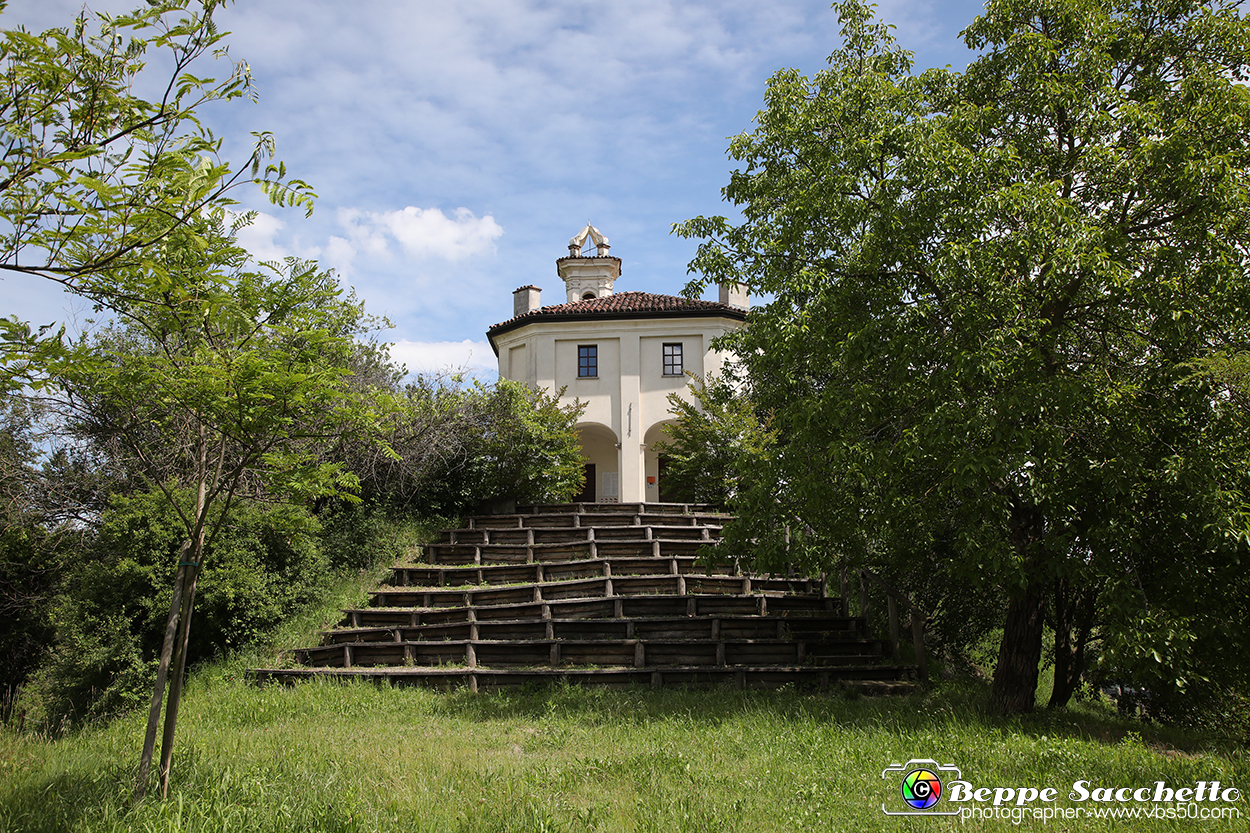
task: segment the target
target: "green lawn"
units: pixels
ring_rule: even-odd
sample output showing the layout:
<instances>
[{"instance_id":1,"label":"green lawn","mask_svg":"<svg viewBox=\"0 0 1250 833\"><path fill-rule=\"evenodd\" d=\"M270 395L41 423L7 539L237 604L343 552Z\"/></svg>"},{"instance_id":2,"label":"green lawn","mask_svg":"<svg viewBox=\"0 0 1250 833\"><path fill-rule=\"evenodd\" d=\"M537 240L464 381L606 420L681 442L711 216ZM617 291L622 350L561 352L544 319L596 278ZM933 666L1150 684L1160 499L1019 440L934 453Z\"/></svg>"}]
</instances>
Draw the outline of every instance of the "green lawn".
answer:
<instances>
[{"instance_id":1,"label":"green lawn","mask_svg":"<svg viewBox=\"0 0 1250 833\"><path fill-rule=\"evenodd\" d=\"M918 757L956 764L975 786L1059 787L1058 807L1077 807L1065 798L1072 781L1085 778L1095 786L1190 786L1201 779L1246 788L1250 772L1244 749L1123 720L1093 706L1008 721L983 717L983 688L952 685L907 698L865 699L791 692L553 690L479 695L335 684L256 688L243 680L241 661L201 669L193 676L183 706L170 799L129 807L128 796L141 742L141 714L54 741L0 731L0 831L543 831L743 831L962 829L1134 830L1247 830L1250 806L1243 796L1240 821L1082 819L1015 826L1008 820L886 818L880 805L902 810L898 777L881 778L883 768Z\"/></svg>"}]
</instances>

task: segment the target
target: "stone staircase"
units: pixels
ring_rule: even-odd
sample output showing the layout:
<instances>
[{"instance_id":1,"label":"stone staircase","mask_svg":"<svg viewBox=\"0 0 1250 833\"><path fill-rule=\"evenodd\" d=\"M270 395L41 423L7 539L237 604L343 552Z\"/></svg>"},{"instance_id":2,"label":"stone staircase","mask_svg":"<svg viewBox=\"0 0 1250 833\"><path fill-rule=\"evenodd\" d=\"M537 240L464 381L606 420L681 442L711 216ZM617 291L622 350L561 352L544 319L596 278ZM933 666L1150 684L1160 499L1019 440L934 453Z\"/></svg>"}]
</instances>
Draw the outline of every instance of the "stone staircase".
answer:
<instances>
[{"instance_id":1,"label":"stone staircase","mask_svg":"<svg viewBox=\"0 0 1250 833\"><path fill-rule=\"evenodd\" d=\"M339 628L325 632L320 645L295 651L296 668L254 670L258 681L289 681L319 677L387 679L393 683L484 689L561 681L608 686L723 685L748 688L849 686L869 694L910 691L916 668L883 662L883 641L867 637L864 619L848 615L845 597L830 598L824 580L745 574L717 545L725 516L704 507L681 504L564 504L518 508L518 514L474 517L465 528L442 531L440 542L426 547L423 563L393 567L390 583L373 592L368 608L347 610Z\"/></svg>"}]
</instances>

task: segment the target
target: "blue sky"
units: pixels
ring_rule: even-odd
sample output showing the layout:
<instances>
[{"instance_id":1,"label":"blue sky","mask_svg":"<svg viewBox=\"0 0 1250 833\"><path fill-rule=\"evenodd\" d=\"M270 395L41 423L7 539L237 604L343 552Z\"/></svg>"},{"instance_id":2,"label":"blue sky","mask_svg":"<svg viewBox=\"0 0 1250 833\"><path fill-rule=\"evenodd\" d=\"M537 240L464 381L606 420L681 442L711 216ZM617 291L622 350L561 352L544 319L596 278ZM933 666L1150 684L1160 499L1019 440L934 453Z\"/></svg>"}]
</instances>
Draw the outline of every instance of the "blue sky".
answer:
<instances>
[{"instance_id":1,"label":"blue sky","mask_svg":"<svg viewBox=\"0 0 1250 833\"><path fill-rule=\"evenodd\" d=\"M678 294L697 243L671 236L671 224L697 215L727 213L719 195L732 167L725 155L729 136L751 128L769 75L783 66L816 73L839 41L836 15L825 2L802 0L626 0L591 3L555 0L241 0L218 13L234 58L248 61L259 93L258 103L235 101L207 110L206 120L241 160L252 130L272 131L289 172L311 183L320 196L313 217L271 207L257 194L244 195L244 204L262 213L244 240L259 257L294 255L316 258L356 289L370 311L391 318L394 355L416 372L462 367L492 377L496 362L483 333L512 314L512 289L529 283L542 287L544 305L564 300L553 261L567 252L566 241L589 220L607 235L624 268L616 289ZM949 64L961 69L971 56L956 34L980 12L980 2L880 2L878 17L896 26L900 44L916 53L916 70ZM83 309L51 288L0 278L1 312L42 323L82 319ZM67 24L82 3L75 0L11 0L0 25L38 30ZM138 1L98 0L88 7L119 13Z\"/></svg>"}]
</instances>

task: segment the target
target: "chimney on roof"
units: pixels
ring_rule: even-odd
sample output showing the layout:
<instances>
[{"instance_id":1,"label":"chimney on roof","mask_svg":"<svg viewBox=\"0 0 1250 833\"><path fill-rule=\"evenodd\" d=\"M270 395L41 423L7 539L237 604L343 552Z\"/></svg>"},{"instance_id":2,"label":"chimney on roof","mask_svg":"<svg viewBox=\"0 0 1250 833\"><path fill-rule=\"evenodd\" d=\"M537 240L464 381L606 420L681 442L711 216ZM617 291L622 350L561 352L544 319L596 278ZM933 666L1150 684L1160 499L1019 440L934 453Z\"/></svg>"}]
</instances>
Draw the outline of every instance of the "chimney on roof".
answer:
<instances>
[{"instance_id":1,"label":"chimney on roof","mask_svg":"<svg viewBox=\"0 0 1250 833\"><path fill-rule=\"evenodd\" d=\"M750 307L749 294L745 284L736 283L723 283L719 285L719 302L731 307L749 311Z\"/></svg>"},{"instance_id":2,"label":"chimney on roof","mask_svg":"<svg viewBox=\"0 0 1250 833\"><path fill-rule=\"evenodd\" d=\"M541 290L538 286L528 285L514 290L514 317L523 315L540 309L540 296Z\"/></svg>"}]
</instances>

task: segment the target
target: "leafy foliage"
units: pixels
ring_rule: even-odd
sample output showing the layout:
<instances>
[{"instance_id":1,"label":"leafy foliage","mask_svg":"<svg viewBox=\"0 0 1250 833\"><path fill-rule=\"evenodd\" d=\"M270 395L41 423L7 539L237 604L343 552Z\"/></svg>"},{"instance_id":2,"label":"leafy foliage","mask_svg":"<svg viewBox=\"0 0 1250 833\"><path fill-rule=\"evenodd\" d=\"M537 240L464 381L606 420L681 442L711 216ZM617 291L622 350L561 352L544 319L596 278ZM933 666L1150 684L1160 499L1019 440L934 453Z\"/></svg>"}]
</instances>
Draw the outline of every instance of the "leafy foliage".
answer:
<instances>
[{"instance_id":1,"label":"leafy foliage","mask_svg":"<svg viewBox=\"0 0 1250 833\"><path fill-rule=\"evenodd\" d=\"M668 460L665 476L668 482L667 488L681 501L731 507L747 487L748 474L768 456L776 437L768 429L768 419L757 415L751 402L737 394L731 381L723 377L709 379L695 378L690 388L694 401L675 394L669 394L670 412L676 420L668 428L670 440L661 443L656 450Z\"/></svg>"},{"instance_id":2,"label":"leafy foliage","mask_svg":"<svg viewBox=\"0 0 1250 833\"><path fill-rule=\"evenodd\" d=\"M374 403L367 391L348 384L349 365L364 318L359 304L341 298L336 281L310 264L290 261L283 270L272 264L250 272L221 211L216 216L199 217L183 234L165 241L165 291L149 301L148 272L134 276L134 295L120 321L74 344L56 340L42 344L43 384L60 394L54 400L70 430L153 492L163 493L182 530L183 553L170 559L198 565L241 497L302 500L355 487L355 481L340 465L319 460L316 445L350 426L365 434Z\"/></svg>"},{"instance_id":3,"label":"leafy foliage","mask_svg":"<svg viewBox=\"0 0 1250 833\"><path fill-rule=\"evenodd\" d=\"M395 510L452 516L468 512L496 500L511 499L525 503L568 499L581 485L582 465L575 427L581 406L560 406L557 397L511 380L462 387L459 379L425 376L405 385L392 376L390 408L379 431L385 445L376 446L346 433L324 453L327 460L342 460L361 485L361 497L365 502Z\"/></svg>"},{"instance_id":4,"label":"leafy foliage","mask_svg":"<svg viewBox=\"0 0 1250 833\"><path fill-rule=\"evenodd\" d=\"M555 502L569 499L582 485L583 463L577 438L576 423L583 406L560 406L559 397L512 380L501 380L490 387L477 386L469 396L474 430L469 437L468 464L461 469L461 505L507 498L523 503Z\"/></svg>"},{"instance_id":5,"label":"leafy foliage","mask_svg":"<svg viewBox=\"0 0 1250 833\"><path fill-rule=\"evenodd\" d=\"M81 444L110 461L123 482L163 496L182 540L176 554L164 552L178 573L139 780L144 791L166 670L172 658L174 673L167 712L163 776L166 780L196 582L206 552L217 552L241 499L297 499L351 493L358 483L336 463L320 459L315 446L348 429L368 436L380 400L369 387L348 383L358 338L369 327L358 302L343 297L332 275L295 260L251 268L234 234L255 215L232 216L230 192L242 182L256 182L275 204L312 207L312 191L271 158L273 137L259 133L251 155L237 171L220 156L222 144L197 118L206 105L250 94L247 65L230 61L212 17L221 0L154 0L133 13L115 18L83 12L71 26L36 35L15 29L0 36L0 262L5 272L57 281L111 319L107 328L72 342L63 330L0 320L0 389L11 395L39 392ZM76 614L63 616L51 676L98 694L66 698L66 714L124 705L110 694L117 679L145 677L146 646L130 643L146 596L119 593L99 599L73 598ZM261 571L242 570L228 582L237 596L281 598L264 590ZM225 60L229 72L221 80L195 74L209 56ZM71 473L80 455L62 453L48 468ZM231 616L235 636L246 640L256 629ZM163 83L146 68L165 64L170 74ZM157 89L155 101L135 96L135 89ZM101 591L115 592L117 583L100 579ZM219 604L207 591L200 603ZM30 570L17 583L31 585Z\"/></svg>"},{"instance_id":6,"label":"leafy foliage","mask_svg":"<svg viewBox=\"0 0 1250 833\"><path fill-rule=\"evenodd\" d=\"M387 567L411 556L411 549L415 542L429 538L431 531L454 525L451 520L419 515L372 502L344 503L317 516L321 526L321 548L331 569L350 572L375 569L380 566Z\"/></svg>"},{"instance_id":7,"label":"leafy foliage","mask_svg":"<svg viewBox=\"0 0 1250 833\"><path fill-rule=\"evenodd\" d=\"M252 154L235 172L221 156L221 142L197 117L209 104L253 95L247 64L231 60L212 16L223 0L158 0L117 18L84 10L70 26L36 34L17 29L0 32L0 138L6 149L0 161L0 270L52 279L105 307L132 296L114 283L114 276L138 270L161 273L161 243L206 209L231 204L230 192L242 183L255 182L279 205L299 205L311 212L313 194L305 182L287 179L282 164L269 162L274 146L271 134L256 134ZM198 75L199 65L211 58L222 61L227 72L221 78ZM136 95L134 89L156 87L159 97L149 101ZM169 77L161 82L148 67L166 65Z\"/></svg>"},{"instance_id":8,"label":"leafy foliage","mask_svg":"<svg viewBox=\"0 0 1250 833\"><path fill-rule=\"evenodd\" d=\"M6 658L0 670L0 722L7 721L17 688L43 659L54 633L51 609L64 567L68 541L55 534L55 518L43 500L44 480L38 467L37 436L33 411L22 400L0 401L0 654Z\"/></svg>"},{"instance_id":9,"label":"leafy foliage","mask_svg":"<svg viewBox=\"0 0 1250 833\"><path fill-rule=\"evenodd\" d=\"M158 491L129 496L115 496L103 516L94 542L69 568L55 611L56 648L36 684L51 726L64 719L95 719L114 715L142 704L150 695L181 543L186 535L177 509ZM281 504L270 506L246 500L235 505L226 524L205 551L205 565L197 590L197 625L189 646L189 663L252 643L284 616L313 597L324 580L329 565L318 543L319 523L306 509ZM172 492L184 514L195 502L194 492L182 488Z\"/></svg>"},{"instance_id":10,"label":"leafy foliage","mask_svg":"<svg viewBox=\"0 0 1250 833\"><path fill-rule=\"evenodd\" d=\"M1250 236L1250 89L1250 27L1233 3L994 0L962 36L978 56L963 73L940 69L912 75L910 58L862 3L841 4L844 44L813 79L787 69L772 76L757 130L733 138L729 154L742 165L723 192L745 219L695 218L676 230L704 240L692 267L703 275L690 288L734 280L775 298L730 338L749 380L748 396L772 416L779 450L757 474L776 515L809 531L814 550L892 567L953 551L942 569L982 592L1001 592L1008 600L995 682L994 708L1013 713L1032 708L1045 618L1062 624L1068 658L1079 665L1077 610L1086 604L1061 586L1092 595L1098 627L1121 667L1153 661L1152 685L1183 692L1227 672L1198 650L1245 595L1247 416L1190 364L1218 351L1242 352L1250 341L1250 285L1245 268ZM1244 658L1243 636L1225 632L1224 652Z\"/></svg>"}]
</instances>

